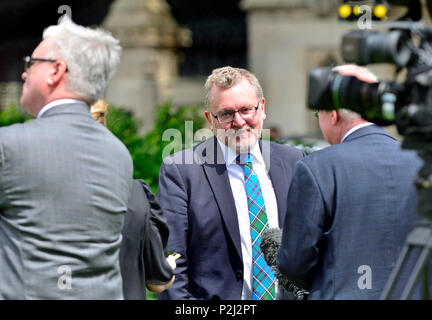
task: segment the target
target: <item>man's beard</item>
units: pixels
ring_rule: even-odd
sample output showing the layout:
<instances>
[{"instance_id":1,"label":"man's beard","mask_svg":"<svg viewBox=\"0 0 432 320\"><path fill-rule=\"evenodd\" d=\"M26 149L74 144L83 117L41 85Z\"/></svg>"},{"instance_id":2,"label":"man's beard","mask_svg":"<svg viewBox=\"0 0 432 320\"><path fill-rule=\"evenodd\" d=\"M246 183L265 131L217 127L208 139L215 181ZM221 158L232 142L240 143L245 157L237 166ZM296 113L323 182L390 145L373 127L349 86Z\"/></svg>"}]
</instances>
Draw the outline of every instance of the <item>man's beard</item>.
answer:
<instances>
[{"instance_id":1,"label":"man's beard","mask_svg":"<svg viewBox=\"0 0 432 320\"><path fill-rule=\"evenodd\" d=\"M232 128L227 130L221 129L217 129L213 131L216 137L231 149L238 154L245 154L250 153L250 150L254 147L258 140L261 134L261 128L248 128L232 129Z\"/></svg>"}]
</instances>

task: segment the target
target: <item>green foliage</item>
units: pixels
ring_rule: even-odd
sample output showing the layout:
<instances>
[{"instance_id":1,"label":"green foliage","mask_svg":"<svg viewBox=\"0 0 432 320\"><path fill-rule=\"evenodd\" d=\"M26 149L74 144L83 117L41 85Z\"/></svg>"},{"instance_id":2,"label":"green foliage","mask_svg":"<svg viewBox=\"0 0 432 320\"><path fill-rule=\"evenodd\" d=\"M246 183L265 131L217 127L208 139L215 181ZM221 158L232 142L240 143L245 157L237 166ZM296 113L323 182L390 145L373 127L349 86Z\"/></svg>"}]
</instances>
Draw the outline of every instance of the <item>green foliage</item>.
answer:
<instances>
[{"instance_id":1,"label":"green foliage","mask_svg":"<svg viewBox=\"0 0 432 320\"><path fill-rule=\"evenodd\" d=\"M202 108L199 106L185 106L174 109L168 102L157 107L157 112L153 129L148 132L143 138L138 134L139 122L134 118L132 113L128 112L123 109L110 105L107 117L107 126L126 146L131 154L134 165L134 178L140 178L145 180L151 187L154 192L157 190L159 170L163 159L162 158L164 148L170 144L170 154L175 151L190 147L186 140L186 121L192 121L194 131L204 128L205 120L202 114ZM167 139L170 135L173 129L181 135L181 140L176 141L171 135L171 139ZM168 133L166 138L164 133Z\"/></svg>"},{"instance_id":2,"label":"green foliage","mask_svg":"<svg viewBox=\"0 0 432 320\"><path fill-rule=\"evenodd\" d=\"M150 290L146 289L146 299L149 300L158 300L157 295L155 292L151 292Z\"/></svg>"},{"instance_id":3,"label":"green foliage","mask_svg":"<svg viewBox=\"0 0 432 320\"><path fill-rule=\"evenodd\" d=\"M18 109L15 105L15 104L11 103L7 108L0 111L0 127L3 126L7 126L16 123L22 123L32 118L31 116Z\"/></svg>"},{"instance_id":4,"label":"green foliage","mask_svg":"<svg viewBox=\"0 0 432 320\"><path fill-rule=\"evenodd\" d=\"M280 139L274 139L270 136L270 141L275 142L281 144L285 144L295 148L299 149L304 152L305 155L309 155L313 152L322 149L322 147L320 147L310 142L306 143L306 142L299 138L295 138L289 141L284 141Z\"/></svg>"},{"instance_id":5,"label":"green foliage","mask_svg":"<svg viewBox=\"0 0 432 320\"><path fill-rule=\"evenodd\" d=\"M311 143L306 143L300 139L298 138L295 139L288 143L291 146L299 149L303 151L305 155L308 155L314 152L315 151L322 149L323 148L318 146Z\"/></svg>"},{"instance_id":6,"label":"green foliage","mask_svg":"<svg viewBox=\"0 0 432 320\"><path fill-rule=\"evenodd\" d=\"M170 129L178 130L181 134L181 141L176 141L180 144L174 146L173 150L180 150L191 146L186 143L186 121L192 121L193 125L193 132L204 127L205 123L201 106L184 106L174 110L168 102L157 107L157 112L154 127L143 138L139 134L139 122L134 118L132 113L116 107L112 105L109 106L107 117L107 126L127 147L132 157L134 165L134 178L142 178L149 184L154 192L157 191L159 171L162 161L163 149L171 143L177 143L171 139L163 142L164 132ZM158 295L146 289L147 300L156 300Z\"/></svg>"}]
</instances>

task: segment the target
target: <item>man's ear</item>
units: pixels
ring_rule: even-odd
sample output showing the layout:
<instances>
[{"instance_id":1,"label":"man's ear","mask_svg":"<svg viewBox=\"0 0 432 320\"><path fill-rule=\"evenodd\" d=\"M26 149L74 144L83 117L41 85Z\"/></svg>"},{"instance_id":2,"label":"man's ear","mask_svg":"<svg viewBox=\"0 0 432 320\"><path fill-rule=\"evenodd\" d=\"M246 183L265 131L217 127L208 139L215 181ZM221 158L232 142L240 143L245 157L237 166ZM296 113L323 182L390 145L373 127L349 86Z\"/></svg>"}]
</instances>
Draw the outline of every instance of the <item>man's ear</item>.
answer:
<instances>
[{"instance_id":1,"label":"man's ear","mask_svg":"<svg viewBox=\"0 0 432 320\"><path fill-rule=\"evenodd\" d=\"M262 120L265 120L266 118L265 107L265 103L266 101L264 97L263 97L261 101L261 102L260 106L262 110L261 109L262 113Z\"/></svg>"},{"instance_id":2,"label":"man's ear","mask_svg":"<svg viewBox=\"0 0 432 320\"><path fill-rule=\"evenodd\" d=\"M63 78L65 75L67 71L67 66L65 61L61 60L57 60L56 62L52 64L52 66L49 70L48 78L47 81L50 86L54 86L58 84Z\"/></svg>"},{"instance_id":3,"label":"man's ear","mask_svg":"<svg viewBox=\"0 0 432 320\"><path fill-rule=\"evenodd\" d=\"M210 126L210 128L213 132L213 124L211 119L211 115L209 111L205 110L207 111L204 111L205 116Z\"/></svg>"},{"instance_id":4,"label":"man's ear","mask_svg":"<svg viewBox=\"0 0 432 320\"><path fill-rule=\"evenodd\" d=\"M331 113L331 123L332 125L336 125L340 119L340 116L337 110L332 110Z\"/></svg>"}]
</instances>

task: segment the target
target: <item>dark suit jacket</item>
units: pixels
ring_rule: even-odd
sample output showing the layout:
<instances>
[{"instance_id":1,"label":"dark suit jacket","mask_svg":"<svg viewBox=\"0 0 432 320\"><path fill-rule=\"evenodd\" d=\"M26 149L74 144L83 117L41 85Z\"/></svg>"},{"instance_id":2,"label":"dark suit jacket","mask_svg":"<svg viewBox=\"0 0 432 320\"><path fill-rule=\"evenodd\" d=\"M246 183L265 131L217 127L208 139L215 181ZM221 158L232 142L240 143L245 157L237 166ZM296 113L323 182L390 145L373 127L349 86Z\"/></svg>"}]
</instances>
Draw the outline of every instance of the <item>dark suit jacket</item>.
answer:
<instances>
[{"instance_id":1,"label":"dark suit jacket","mask_svg":"<svg viewBox=\"0 0 432 320\"><path fill-rule=\"evenodd\" d=\"M148 185L142 180L133 180L131 197L128 204L128 210L126 214L122 232L123 237L120 249L120 265L123 284L123 288L124 298L128 300L135 300L146 299L146 283L159 284L164 284L170 281L173 274L173 270L166 260L165 251L169 235L169 231L167 223L159 204Z\"/></svg>"},{"instance_id":2,"label":"dark suit jacket","mask_svg":"<svg viewBox=\"0 0 432 320\"><path fill-rule=\"evenodd\" d=\"M160 299L241 299L243 280L243 267L239 228L236 209L224 160L216 140L214 137L191 149L180 152L164 160L160 173L158 196L161 205L166 215L170 230L168 249L179 252L182 256L177 262L176 279L172 287L160 295ZM286 200L293 166L303 155L300 150L274 143L262 142L263 158L267 158L264 151L270 149L271 158L269 172L276 195L279 213L279 224L283 224L283 215L286 211Z\"/></svg>"},{"instance_id":3,"label":"dark suit jacket","mask_svg":"<svg viewBox=\"0 0 432 320\"><path fill-rule=\"evenodd\" d=\"M417 197L413 182L421 162L414 152L400 149L400 144L378 126L374 125L360 129L349 135L343 143L315 152L296 164L292 184L288 195L287 214L284 225L282 243L278 256L278 263L281 271L291 277L311 283L311 293L309 299L378 299L388 279L401 250L408 232L412 230L414 222L421 219L416 212ZM406 273L400 283L406 283Z\"/></svg>"}]
</instances>

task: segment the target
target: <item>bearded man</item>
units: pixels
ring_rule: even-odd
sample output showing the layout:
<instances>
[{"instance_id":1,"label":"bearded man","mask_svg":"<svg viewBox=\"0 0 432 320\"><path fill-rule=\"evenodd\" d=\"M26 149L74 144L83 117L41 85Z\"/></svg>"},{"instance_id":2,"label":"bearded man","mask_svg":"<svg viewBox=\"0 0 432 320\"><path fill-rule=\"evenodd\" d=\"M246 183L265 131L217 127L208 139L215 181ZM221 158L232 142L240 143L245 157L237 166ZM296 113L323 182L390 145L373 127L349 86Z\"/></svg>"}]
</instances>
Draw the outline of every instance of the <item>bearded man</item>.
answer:
<instances>
[{"instance_id":1,"label":"bearded man","mask_svg":"<svg viewBox=\"0 0 432 320\"><path fill-rule=\"evenodd\" d=\"M259 247L262 232L267 228L282 226L286 209L286 201L294 164L304 156L300 150L260 139L265 115L265 100L262 89L255 75L244 69L224 67L213 70L205 84L207 109L204 114L215 136L192 148L181 151L165 159L160 171L158 197L167 219L170 229L168 248L181 254L175 272L176 280L171 288L161 294L159 299L213 299L236 300L291 298L290 294L278 287L271 268L266 265Z\"/></svg>"}]
</instances>

